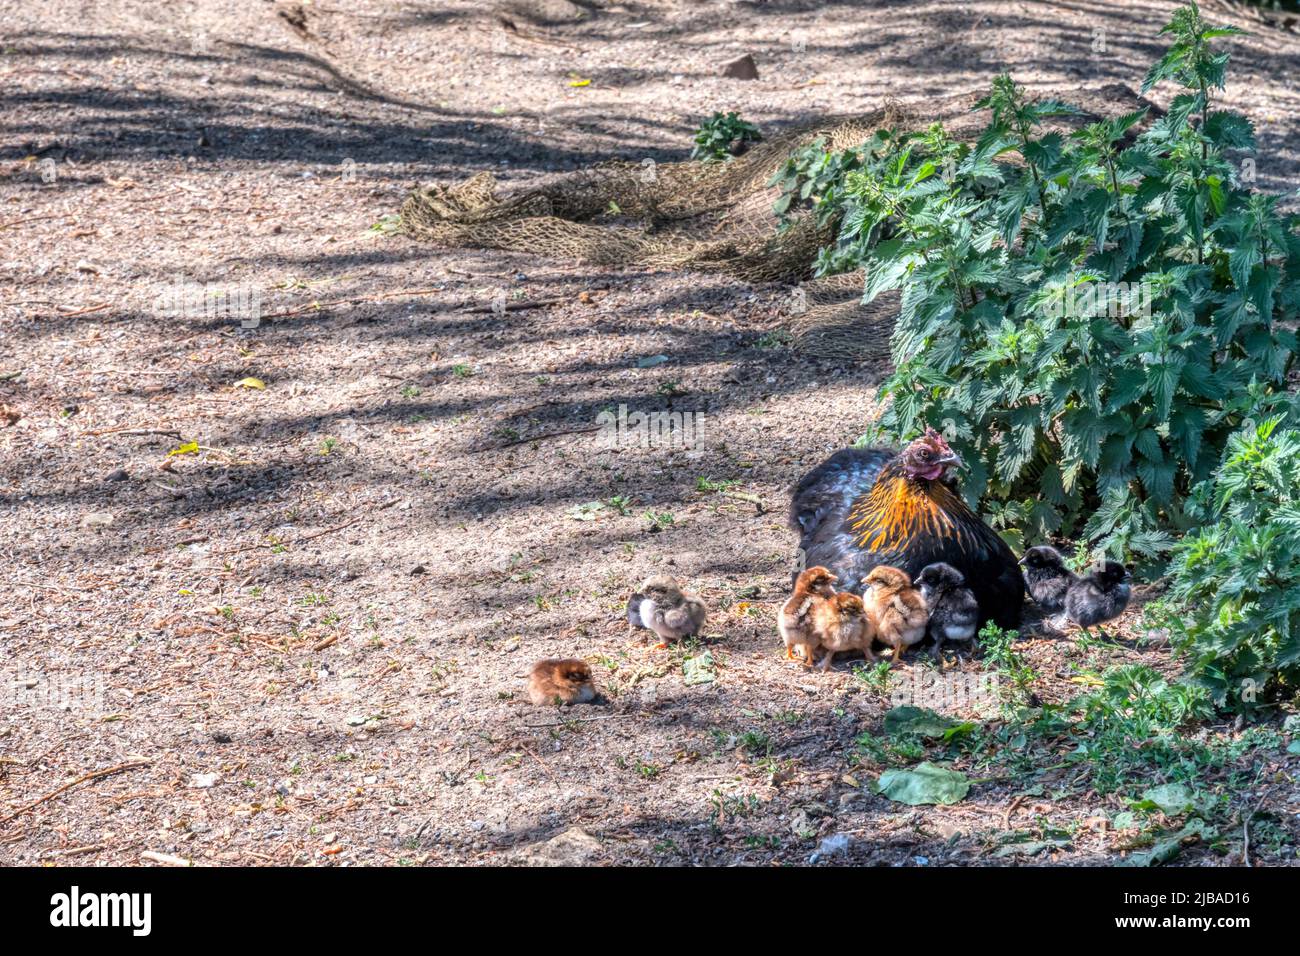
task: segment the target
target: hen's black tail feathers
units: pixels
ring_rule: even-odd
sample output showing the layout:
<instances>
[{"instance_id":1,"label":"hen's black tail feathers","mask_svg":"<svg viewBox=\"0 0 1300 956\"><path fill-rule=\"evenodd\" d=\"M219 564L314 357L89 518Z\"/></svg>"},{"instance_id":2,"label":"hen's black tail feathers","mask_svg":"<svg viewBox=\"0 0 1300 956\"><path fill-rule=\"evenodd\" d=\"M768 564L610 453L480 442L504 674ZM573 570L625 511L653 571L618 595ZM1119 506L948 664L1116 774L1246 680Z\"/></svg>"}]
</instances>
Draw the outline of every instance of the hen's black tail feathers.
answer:
<instances>
[{"instance_id":1,"label":"hen's black tail feathers","mask_svg":"<svg viewBox=\"0 0 1300 956\"><path fill-rule=\"evenodd\" d=\"M806 550L820 528L829 520L836 528L844 521L857 497L872 487L884 466L896 455L894 451L883 448L846 448L837 452L801 479L794 493L789 516L789 525L800 537L800 546Z\"/></svg>"}]
</instances>

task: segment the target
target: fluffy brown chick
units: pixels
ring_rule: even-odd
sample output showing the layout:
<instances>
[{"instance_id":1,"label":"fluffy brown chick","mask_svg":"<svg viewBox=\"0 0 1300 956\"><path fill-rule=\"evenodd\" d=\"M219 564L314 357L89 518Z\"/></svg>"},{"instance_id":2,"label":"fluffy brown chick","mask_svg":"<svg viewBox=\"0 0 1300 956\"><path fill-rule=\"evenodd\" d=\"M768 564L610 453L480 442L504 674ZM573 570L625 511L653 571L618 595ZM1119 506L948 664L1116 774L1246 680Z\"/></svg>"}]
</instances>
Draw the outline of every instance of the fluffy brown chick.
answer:
<instances>
[{"instance_id":1,"label":"fluffy brown chick","mask_svg":"<svg viewBox=\"0 0 1300 956\"><path fill-rule=\"evenodd\" d=\"M527 681L528 696L533 705L572 705L592 702L596 696L590 668L586 662L576 659L543 659L534 664Z\"/></svg>"},{"instance_id":2,"label":"fluffy brown chick","mask_svg":"<svg viewBox=\"0 0 1300 956\"><path fill-rule=\"evenodd\" d=\"M918 589L914 588L908 575L897 568L883 565L873 568L864 581L863 601L868 618L875 629L875 637L893 649L892 662L897 663L905 649L921 641L925 634L928 618L925 601Z\"/></svg>"},{"instance_id":3,"label":"fluffy brown chick","mask_svg":"<svg viewBox=\"0 0 1300 956\"><path fill-rule=\"evenodd\" d=\"M862 651L869 662L877 659L871 647L875 636L875 628L867 616L864 604L861 598L849 592L837 592L831 598L813 608L814 627L824 653L819 666L825 671L830 667L837 652Z\"/></svg>"},{"instance_id":4,"label":"fluffy brown chick","mask_svg":"<svg viewBox=\"0 0 1300 956\"><path fill-rule=\"evenodd\" d=\"M817 630L816 620L819 615L835 612L826 610L835 594L834 585L836 578L825 567L808 568L797 577L793 593L778 613L778 629L785 644L787 660L796 660L795 649L800 648L803 652L803 662L806 667L812 666L815 651L822 645Z\"/></svg>"}]
</instances>

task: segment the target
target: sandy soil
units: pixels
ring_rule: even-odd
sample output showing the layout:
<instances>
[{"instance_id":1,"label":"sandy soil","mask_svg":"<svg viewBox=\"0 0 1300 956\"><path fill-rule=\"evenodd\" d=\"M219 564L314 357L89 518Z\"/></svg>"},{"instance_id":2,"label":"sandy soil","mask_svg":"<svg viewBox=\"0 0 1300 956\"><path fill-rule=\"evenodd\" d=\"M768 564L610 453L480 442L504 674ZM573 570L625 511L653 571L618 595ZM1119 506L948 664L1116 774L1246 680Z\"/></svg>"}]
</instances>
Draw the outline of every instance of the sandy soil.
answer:
<instances>
[{"instance_id":1,"label":"sandy soil","mask_svg":"<svg viewBox=\"0 0 1300 956\"><path fill-rule=\"evenodd\" d=\"M835 863L982 863L1010 829L1053 826L1075 834L1051 859L1066 864L1116 861L1124 839L1092 824L1111 803L1055 779L986 781L954 808L911 810L864 791L872 770L854 765L855 737L877 730L889 700L854 676L852 661L812 676L781 661L773 621L795 556L782 515L792 481L868 424L881 367L807 360L779 346L785 288L487 252L437 250L373 229L418 181L451 181L484 169L515 185L611 158L683 159L700 117L729 108L772 130L813 117L978 90L1001 67L1045 92L1141 81L1170 3L1135 3L514 3L176 3L0 0L0 530L0 659L7 693L0 720L0 863L137 863L148 850L208 863L333 864L576 862L804 863L828 834L852 838ZM1292 32L1259 26L1237 44L1227 101L1258 125L1260 185L1293 190L1299 166L1300 46ZM702 645L658 652L624 630L622 601L643 576L662 569L684 577L714 606ZM684 450L602 449L589 431L602 409L703 412L702 444ZM521 703L522 678L534 659L561 654L591 659L609 703L564 716ZM1161 648L1026 641L1047 695L1067 693L1068 665L1132 659L1169 666ZM158 298L185 281L260 294L263 320L248 329L233 315L160 315ZM716 661L713 683L686 684L681 663L707 649ZM758 62L758 81L721 79L720 65L748 51ZM509 303L559 302L495 315L487 306L503 293ZM698 489L704 477L758 500ZM38 804L64 783L110 769ZM606 502L590 521L575 506ZM1275 798L1294 818L1295 793ZM654 531L646 511L673 517Z\"/></svg>"}]
</instances>

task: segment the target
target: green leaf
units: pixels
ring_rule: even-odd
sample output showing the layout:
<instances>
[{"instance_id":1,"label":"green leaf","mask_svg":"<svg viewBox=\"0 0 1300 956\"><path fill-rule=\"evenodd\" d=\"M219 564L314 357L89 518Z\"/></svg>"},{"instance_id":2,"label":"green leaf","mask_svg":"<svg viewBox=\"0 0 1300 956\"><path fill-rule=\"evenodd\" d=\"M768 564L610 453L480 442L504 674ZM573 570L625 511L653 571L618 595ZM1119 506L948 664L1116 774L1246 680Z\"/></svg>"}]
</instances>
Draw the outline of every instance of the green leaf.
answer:
<instances>
[{"instance_id":1,"label":"green leaf","mask_svg":"<svg viewBox=\"0 0 1300 956\"><path fill-rule=\"evenodd\" d=\"M942 737L961 725L960 721L941 715L930 709L907 705L894 707L884 715L884 731L891 736L911 734L932 738Z\"/></svg>"},{"instance_id":2,"label":"green leaf","mask_svg":"<svg viewBox=\"0 0 1300 956\"><path fill-rule=\"evenodd\" d=\"M1182 829L1172 836L1158 842L1149 850L1133 854L1120 865L1134 867L1147 867L1168 862L1177 856L1181 851L1185 842L1193 839L1210 840L1216 835L1214 830L1199 818L1193 818Z\"/></svg>"},{"instance_id":3,"label":"green leaf","mask_svg":"<svg viewBox=\"0 0 1300 956\"><path fill-rule=\"evenodd\" d=\"M893 800L912 806L937 804L946 806L963 800L969 791L970 782L963 773L924 761L912 769L899 769L884 771L876 784L875 791Z\"/></svg>"},{"instance_id":4,"label":"green leaf","mask_svg":"<svg viewBox=\"0 0 1300 956\"><path fill-rule=\"evenodd\" d=\"M1143 799L1158 808L1167 816L1174 817L1190 811L1194 808L1194 795L1190 788L1180 783L1170 783L1147 789L1143 794Z\"/></svg>"},{"instance_id":5,"label":"green leaf","mask_svg":"<svg viewBox=\"0 0 1300 956\"><path fill-rule=\"evenodd\" d=\"M688 686L700 685L714 682L716 678L715 669L715 662L711 652L706 650L703 654L685 659L682 664L682 669L684 677L683 683Z\"/></svg>"}]
</instances>

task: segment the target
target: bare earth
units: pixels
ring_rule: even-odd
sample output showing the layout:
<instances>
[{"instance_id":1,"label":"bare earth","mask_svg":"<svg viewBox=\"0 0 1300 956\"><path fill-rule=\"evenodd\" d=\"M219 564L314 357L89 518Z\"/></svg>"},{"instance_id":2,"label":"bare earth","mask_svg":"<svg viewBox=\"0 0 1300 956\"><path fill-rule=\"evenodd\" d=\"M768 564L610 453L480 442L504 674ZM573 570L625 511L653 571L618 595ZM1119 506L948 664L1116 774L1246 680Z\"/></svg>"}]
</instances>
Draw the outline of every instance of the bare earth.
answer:
<instances>
[{"instance_id":1,"label":"bare earth","mask_svg":"<svg viewBox=\"0 0 1300 956\"><path fill-rule=\"evenodd\" d=\"M822 115L864 113L891 96L921 111L928 98L976 91L1005 66L1034 89L1061 94L1118 82L1138 86L1171 3L840 2L514 3L502 16L480 3L0 2L0 549L6 570L0 596L0 863L138 863L147 851L213 864L494 864L551 859L605 863L806 863L826 835L851 837L836 863L986 863L1008 831L1069 830L1069 844L1034 859L1074 865L1118 862L1127 838L1098 822L1120 803L1071 786L1070 771L980 782L954 807L910 809L868 791L878 767L854 762L856 736L878 731L890 700L855 676L853 660L813 675L782 660L773 622L795 557L783 510L796 477L868 425L883 367L814 361L780 346L785 288L682 273L612 270L516 254L440 250L370 229L419 181L453 181L485 169L516 185L611 158L682 160L700 118L730 108L771 131ZM1257 124L1259 185L1293 192L1300 163L1300 40L1225 8L1210 11L1255 33L1236 43L1227 102ZM665 652L626 632L622 602L641 578L665 569L690 582L713 606L703 642ZM1168 670L1168 650L1144 640L1133 610L1117 647L1032 636L1023 645L1050 700L1070 696L1069 669L1137 659ZM601 410L702 411L704 441L694 450L600 449L589 431ZM590 660L609 702L564 714L524 704L521 680L537 657L574 655ZM260 290L264 320L159 316L156 298L181 280ZM721 65L748 51L759 65L757 82L720 78ZM716 680L687 685L682 662L708 650ZM1300 796L1284 786L1270 798L1295 835ZM501 293L513 304L560 300L499 315L487 308ZM1295 774L1300 758L1280 756L1260 772ZM1238 862L1202 847L1183 856L1197 863ZM1257 862L1294 860L1293 850L1259 848ZM698 478L737 482L724 492L698 490ZM653 532L646 511L673 517ZM930 672L912 661L899 682ZM606 503L581 521L574 506Z\"/></svg>"}]
</instances>

